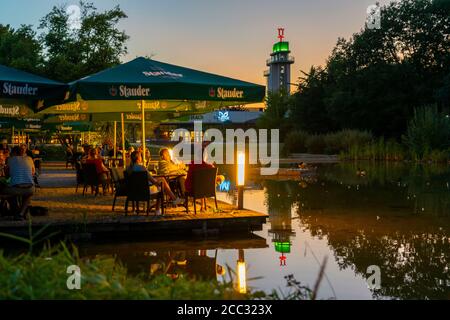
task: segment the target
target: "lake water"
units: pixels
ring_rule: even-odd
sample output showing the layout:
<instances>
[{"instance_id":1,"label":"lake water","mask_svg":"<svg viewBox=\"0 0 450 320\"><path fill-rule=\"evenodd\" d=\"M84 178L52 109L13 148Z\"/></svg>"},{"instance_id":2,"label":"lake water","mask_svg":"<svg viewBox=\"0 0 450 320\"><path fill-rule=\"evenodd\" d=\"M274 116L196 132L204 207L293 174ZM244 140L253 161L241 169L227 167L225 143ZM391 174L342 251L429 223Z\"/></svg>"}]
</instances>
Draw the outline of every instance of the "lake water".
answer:
<instances>
[{"instance_id":1,"label":"lake water","mask_svg":"<svg viewBox=\"0 0 450 320\"><path fill-rule=\"evenodd\" d=\"M246 273L241 282L249 288L270 292L275 289L285 294L289 293L285 277L291 275L303 285L313 288L318 277L320 267L326 257L325 272L318 291L319 299L450 299L450 166L414 166L403 164L344 163L320 166L315 176L294 180L288 178L268 179L260 177L249 177L244 197L245 208L267 213L271 216L261 230L252 235L201 239L176 239L92 244L80 247L82 255L114 254L128 267L130 272L152 274L165 273L173 277L190 276L213 280L227 278L239 269L238 265L245 266ZM230 202L236 202L234 192L219 192L219 199ZM233 174L225 168L226 177L233 189ZM373 270L381 271L377 282L377 273L371 277ZM358 168L366 174L362 176L357 174Z\"/></svg>"}]
</instances>

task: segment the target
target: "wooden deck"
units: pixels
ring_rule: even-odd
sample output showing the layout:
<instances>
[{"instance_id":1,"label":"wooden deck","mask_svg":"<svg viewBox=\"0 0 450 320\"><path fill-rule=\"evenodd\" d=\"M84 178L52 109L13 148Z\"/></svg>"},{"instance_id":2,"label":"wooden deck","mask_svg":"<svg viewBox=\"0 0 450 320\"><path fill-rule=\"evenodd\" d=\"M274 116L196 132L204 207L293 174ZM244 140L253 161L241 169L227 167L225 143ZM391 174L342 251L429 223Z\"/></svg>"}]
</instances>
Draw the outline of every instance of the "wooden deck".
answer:
<instances>
[{"instance_id":1,"label":"wooden deck","mask_svg":"<svg viewBox=\"0 0 450 320\"><path fill-rule=\"evenodd\" d=\"M58 232L62 236L76 238L86 238L107 236L108 238L135 235L182 234L209 234L238 232L245 233L261 230L268 215L248 210L238 210L232 205L219 201L219 210L214 210L213 201L208 201L207 210L201 213L197 205L197 215L194 215L192 207L187 215L183 207L167 208L164 216L154 216L152 212L148 217L144 212L138 215L131 213L125 217L124 208L124 198L118 198L115 212L112 212L112 204L113 198L112 194L95 196L90 194L82 197L81 190L75 191L75 172L60 165L51 164L44 167L40 180L42 188L38 189L33 199L32 205L47 207L50 215L42 217L32 217L31 222L34 233L44 226L49 225L47 232ZM24 236L28 236L29 221L14 221L7 217L2 217L0 221L0 232Z\"/></svg>"}]
</instances>

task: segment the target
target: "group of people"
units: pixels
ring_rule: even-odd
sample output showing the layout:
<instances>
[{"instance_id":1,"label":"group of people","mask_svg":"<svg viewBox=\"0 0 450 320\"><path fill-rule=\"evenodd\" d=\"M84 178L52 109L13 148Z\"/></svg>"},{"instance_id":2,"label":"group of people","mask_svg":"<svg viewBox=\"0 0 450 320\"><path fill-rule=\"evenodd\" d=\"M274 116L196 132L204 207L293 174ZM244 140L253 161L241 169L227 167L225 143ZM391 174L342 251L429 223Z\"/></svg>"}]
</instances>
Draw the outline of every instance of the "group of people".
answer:
<instances>
[{"instance_id":1,"label":"group of people","mask_svg":"<svg viewBox=\"0 0 450 320\"><path fill-rule=\"evenodd\" d=\"M34 193L36 168L32 157L28 149L26 144L15 146L10 149L6 143L2 143L0 150L0 194L10 196L7 202L11 211L14 215L14 220L20 220L25 219L27 211Z\"/></svg>"},{"instance_id":2,"label":"group of people","mask_svg":"<svg viewBox=\"0 0 450 320\"><path fill-rule=\"evenodd\" d=\"M142 151L132 151L130 157L131 162L126 171L128 175L134 172L147 172L148 179L153 186L152 187L151 192L160 192L158 185L161 185L165 194L167 194L175 206L181 204L187 205L184 199L176 195L171 188L167 180L163 176L173 176L177 181L182 196L192 191L193 183L193 175L195 171L204 168L210 168L215 166L204 161L199 164L193 162L186 166L184 163L174 163L168 148L162 148L159 153L160 157L158 164L158 168L157 172L160 177L153 177L143 162ZM156 205L156 215L160 214L160 205L159 200ZM216 182L216 183L220 183L224 180L224 176L218 176ZM206 207L206 200L202 199L202 209Z\"/></svg>"}]
</instances>

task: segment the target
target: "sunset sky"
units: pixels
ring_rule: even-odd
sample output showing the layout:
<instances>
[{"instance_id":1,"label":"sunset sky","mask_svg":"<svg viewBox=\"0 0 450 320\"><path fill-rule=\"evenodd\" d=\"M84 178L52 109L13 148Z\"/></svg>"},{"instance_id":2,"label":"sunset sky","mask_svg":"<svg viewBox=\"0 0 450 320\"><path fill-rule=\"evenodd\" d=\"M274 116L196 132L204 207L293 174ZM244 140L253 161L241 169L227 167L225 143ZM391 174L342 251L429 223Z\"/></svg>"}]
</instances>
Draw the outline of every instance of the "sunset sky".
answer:
<instances>
[{"instance_id":1,"label":"sunset sky","mask_svg":"<svg viewBox=\"0 0 450 320\"><path fill-rule=\"evenodd\" d=\"M295 82L301 70L308 70L311 65L323 65L338 37L348 38L363 27L365 20L367 7L376 1L369 0L221 0L93 0L94 5L102 11L119 4L129 17L119 25L131 37L128 43L129 54L122 61L127 61L141 55L153 55L155 60L171 63L224 75L261 84L266 84L262 72L266 69L265 62L269 56L273 43L277 41L277 27L284 27L286 38L290 43L292 54L296 60L291 81ZM51 10L52 6L62 4L78 4L73 0L0 0L0 23L17 27L21 24L31 24L37 27L39 19ZM389 0L380 0L380 4L388 4Z\"/></svg>"}]
</instances>

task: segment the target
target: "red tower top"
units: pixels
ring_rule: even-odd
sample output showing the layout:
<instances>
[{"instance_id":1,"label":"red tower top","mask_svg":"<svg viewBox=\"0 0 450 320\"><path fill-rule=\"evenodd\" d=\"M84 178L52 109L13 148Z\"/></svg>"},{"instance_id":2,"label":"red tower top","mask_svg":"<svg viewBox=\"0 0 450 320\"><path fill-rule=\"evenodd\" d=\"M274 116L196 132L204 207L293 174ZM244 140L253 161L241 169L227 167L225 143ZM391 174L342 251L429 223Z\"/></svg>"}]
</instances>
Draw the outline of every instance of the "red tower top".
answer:
<instances>
[{"instance_id":1,"label":"red tower top","mask_svg":"<svg viewBox=\"0 0 450 320\"><path fill-rule=\"evenodd\" d=\"M278 28L278 37L281 43L285 37L284 34L284 30L286 29L282 28Z\"/></svg>"}]
</instances>

